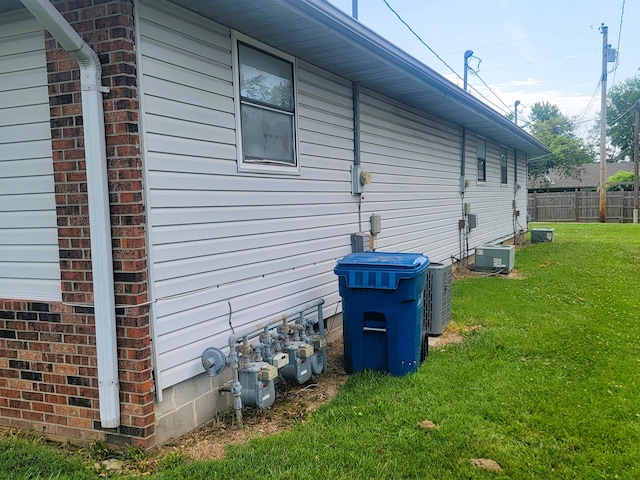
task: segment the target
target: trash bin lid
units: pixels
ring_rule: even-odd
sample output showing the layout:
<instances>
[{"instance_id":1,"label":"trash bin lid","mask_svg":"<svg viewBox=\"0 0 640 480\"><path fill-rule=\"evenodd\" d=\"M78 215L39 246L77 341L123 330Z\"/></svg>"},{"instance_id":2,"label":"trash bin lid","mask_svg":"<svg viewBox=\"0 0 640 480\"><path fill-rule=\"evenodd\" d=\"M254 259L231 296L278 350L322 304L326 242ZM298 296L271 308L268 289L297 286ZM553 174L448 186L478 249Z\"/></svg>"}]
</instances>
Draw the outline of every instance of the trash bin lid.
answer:
<instances>
[{"instance_id":1,"label":"trash bin lid","mask_svg":"<svg viewBox=\"0 0 640 480\"><path fill-rule=\"evenodd\" d=\"M355 253L347 255L338 261L336 265L347 267L347 266L364 268L373 267L377 269L384 268L404 269L413 270L419 269L424 264L429 262L428 258L421 254L415 253L380 252L365 252L361 253Z\"/></svg>"},{"instance_id":2,"label":"trash bin lid","mask_svg":"<svg viewBox=\"0 0 640 480\"><path fill-rule=\"evenodd\" d=\"M334 271L336 275L345 277L347 285L352 288L397 289L400 280L415 277L429 267L429 258L419 253L373 252L359 253L349 254L338 261Z\"/></svg>"}]
</instances>

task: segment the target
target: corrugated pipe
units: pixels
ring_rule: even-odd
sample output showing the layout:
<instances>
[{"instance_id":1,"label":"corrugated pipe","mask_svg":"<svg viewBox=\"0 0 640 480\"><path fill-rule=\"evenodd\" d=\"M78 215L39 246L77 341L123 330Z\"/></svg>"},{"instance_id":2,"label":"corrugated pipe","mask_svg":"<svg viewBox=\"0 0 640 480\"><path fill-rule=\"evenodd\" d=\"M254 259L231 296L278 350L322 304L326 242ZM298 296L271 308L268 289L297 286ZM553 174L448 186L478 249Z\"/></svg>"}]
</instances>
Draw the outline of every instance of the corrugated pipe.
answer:
<instances>
[{"instance_id":1,"label":"corrugated pipe","mask_svg":"<svg viewBox=\"0 0 640 480\"><path fill-rule=\"evenodd\" d=\"M90 227L97 359L101 427L114 429L120 425L120 415L114 287L113 278L112 245L107 176L105 131L102 93L109 92L101 83L101 65L97 55L84 41L48 0L22 0L23 4L41 24L72 57L80 66L81 90Z\"/></svg>"}]
</instances>

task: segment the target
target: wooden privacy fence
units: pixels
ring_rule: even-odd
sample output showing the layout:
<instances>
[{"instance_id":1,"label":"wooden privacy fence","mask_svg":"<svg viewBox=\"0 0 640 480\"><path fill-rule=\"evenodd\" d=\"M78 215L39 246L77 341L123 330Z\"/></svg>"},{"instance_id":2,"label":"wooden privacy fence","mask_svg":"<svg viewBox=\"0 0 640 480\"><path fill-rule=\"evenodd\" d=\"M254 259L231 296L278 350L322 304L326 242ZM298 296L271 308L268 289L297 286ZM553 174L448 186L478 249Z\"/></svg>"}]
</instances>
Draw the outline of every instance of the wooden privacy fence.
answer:
<instances>
[{"instance_id":1,"label":"wooden privacy fence","mask_svg":"<svg viewBox=\"0 0 640 480\"><path fill-rule=\"evenodd\" d=\"M576 191L574 192L560 192L528 193L528 212L531 216L531 221L570 222L599 222L599 191ZM617 191L607 192L606 201L606 222L623 223L633 222L634 192Z\"/></svg>"}]
</instances>

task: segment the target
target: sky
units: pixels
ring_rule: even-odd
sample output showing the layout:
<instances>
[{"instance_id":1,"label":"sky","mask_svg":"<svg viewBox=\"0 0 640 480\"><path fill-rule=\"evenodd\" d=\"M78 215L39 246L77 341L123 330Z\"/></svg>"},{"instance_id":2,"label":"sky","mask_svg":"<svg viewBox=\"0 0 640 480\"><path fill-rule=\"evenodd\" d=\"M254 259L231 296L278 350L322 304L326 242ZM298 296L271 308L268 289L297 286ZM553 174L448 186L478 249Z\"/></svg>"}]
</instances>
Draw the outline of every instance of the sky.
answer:
<instances>
[{"instance_id":1,"label":"sky","mask_svg":"<svg viewBox=\"0 0 640 480\"><path fill-rule=\"evenodd\" d=\"M527 119L532 105L537 102L547 102L557 105L562 113L576 120L579 134L584 137L598 120L600 115L603 38L600 25L608 27L608 44L618 51L618 62L608 63L607 89L640 73L640 1L633 0L385 0L437 56L431 52L401 21L382 0L358 0L358 18L360 22L462 88L464 68L464 52L472 49L473 55L469 60L468 91L502 113L513 112L518 100L518 119ZM328 0L347 14L352 14L352 0Z\"/></svg>"}]
</instances>

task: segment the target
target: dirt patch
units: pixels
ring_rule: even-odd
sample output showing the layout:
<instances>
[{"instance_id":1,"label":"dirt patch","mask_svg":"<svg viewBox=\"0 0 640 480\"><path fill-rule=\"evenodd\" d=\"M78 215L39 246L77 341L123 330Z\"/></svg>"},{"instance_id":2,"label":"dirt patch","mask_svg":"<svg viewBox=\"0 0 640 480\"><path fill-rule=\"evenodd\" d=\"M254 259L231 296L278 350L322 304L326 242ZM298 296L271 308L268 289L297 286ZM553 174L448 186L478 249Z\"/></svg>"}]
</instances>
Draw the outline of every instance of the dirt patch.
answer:
<instances>
[{"instance_id":1,"label":"dirt patch","mask_svg":"<svg viewBox=\"0 0 640 480\"><path fill-rule=\"evenodd\" d=\"M276 383L276 401L272 407L263 411L253 408L243 408L243 428L237 428L233 411L225 412L208 424L187 435L172 440L151 452L150 462L154 463L171 452L182 452L186 459L199 460L222 458L225 454L227 445L244 443L252 439L268 436L290 429L298 423L306 420L308 416L335 397L341 385L346 382L348 377L344 370L342 341L338 340L327 344L327 371L318 377L317 382L309 382L304 385Z\"/></svg>"},{"instance_id":2,"label":"dirt patch","mask_svg":"<svg viewBox=\"0 0 640 480\"><path fill-rule=\"evenodd\" d=\"M429 345L430 349L439 349L451 344L458 344L463 342L465 338L465 334L483 329L481 325L461 326L452 321L447 326L441 335L436 337L429 337Z\"/></svg>"},{"instance_id":3,"label":"dirt patch","mask_svg":"<svg viewBox=\"0 0 640 480\"><path fill-rule=\"evenodd\" d=\"M526 276L516 269L514 269L510 272L506 274L486 272L474 271L472 267L460 264L456 268L452 275L454 281L463 279L468 278L480 278L490 276L498 276L501 278L516 280L521 280L526 278Z\"/></svg>"},{"instance_id":4,"label":"dirt patch","mask_svg":"<svg viewBox=\"0 0 640 480\"><path fill-rule=\"evenodd\" d=\"M480 458L478 459L470 459L471 464L480 469L498 472L502 471L501 467L498 463L491 459Z\"/></svg>"}]
</instances>

